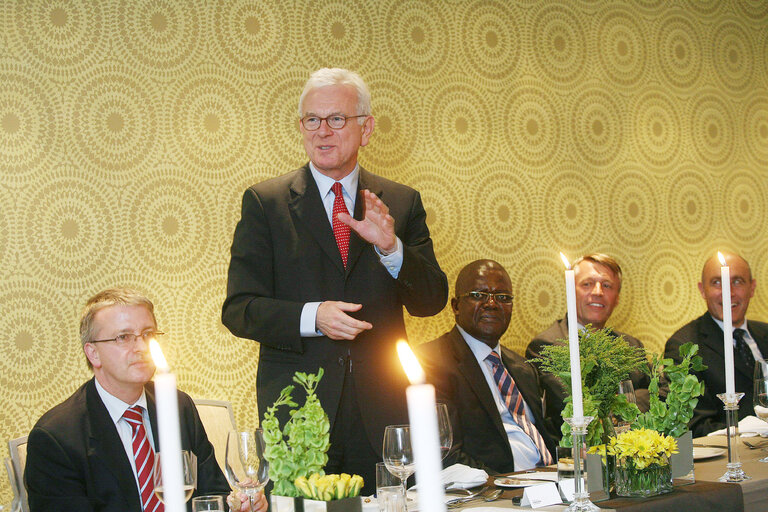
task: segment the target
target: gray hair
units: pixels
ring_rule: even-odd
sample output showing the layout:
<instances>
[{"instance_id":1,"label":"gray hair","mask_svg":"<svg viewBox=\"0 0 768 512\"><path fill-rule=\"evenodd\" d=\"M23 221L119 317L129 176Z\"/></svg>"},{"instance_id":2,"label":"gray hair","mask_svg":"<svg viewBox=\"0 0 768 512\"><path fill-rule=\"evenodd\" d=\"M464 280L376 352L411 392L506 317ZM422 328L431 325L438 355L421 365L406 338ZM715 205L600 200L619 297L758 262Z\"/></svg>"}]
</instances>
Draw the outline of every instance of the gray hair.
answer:
<instances>
[{"instance_id":1,"label":"gray hair","mask_svg":"<svg viewBox=\"0 0 768 512\"><path fill-rule=\"evenodd\" d=\"M304 117L303 105L306 95L313 89L327 86L338 85L349 85L355 88L358 98L356 115L371 115L371 96L367 86L363 80L358 74L348 70L339 68L323 68L312 73L304 88L299 100L298 112L300 117ZM362 117L357 119L361 125L365 122L365 118Z\"/></svg>"}]
</instances>

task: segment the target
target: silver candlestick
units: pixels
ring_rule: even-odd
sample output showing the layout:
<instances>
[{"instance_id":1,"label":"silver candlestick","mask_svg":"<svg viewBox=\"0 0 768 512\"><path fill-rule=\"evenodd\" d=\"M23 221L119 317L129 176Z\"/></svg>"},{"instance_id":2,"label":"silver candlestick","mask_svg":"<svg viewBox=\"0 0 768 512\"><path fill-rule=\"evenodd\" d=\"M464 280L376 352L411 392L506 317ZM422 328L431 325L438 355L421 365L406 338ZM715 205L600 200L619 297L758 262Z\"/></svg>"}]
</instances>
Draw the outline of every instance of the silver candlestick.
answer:
<instances>
[{"instance_id":1,"label":"silver candlestick","mask_svg":"<svg viewBox=\"0 0 768 512\"><path fill-rule=\"evenodd\" d=\"M574 464L574 471L575 487L574 498L565 512L598 512L600 509L590 501L588 491L582 473L582 449L585 443L585 437L588 426L595 417L581 417L565 418L565 420L571 427L573 439L573 447L572 451Z\"/></svg>"},{"instance_id":2,"label":"silver candlestick","mask_svg":"<svg viewBox=\"0 0 768 512\"><path fill-rule=\"evenodd\" d=\"M726 429L728 453L728 458L727 469L724 475L718 479L724 482L739 482L751 479L742 469L742 464L739 459L738 448L739 437L738 430L738 418L739 402L745 393L723 393L716 395L724 404L724 409L726 413Z\"/></svg>"}]
</instances>

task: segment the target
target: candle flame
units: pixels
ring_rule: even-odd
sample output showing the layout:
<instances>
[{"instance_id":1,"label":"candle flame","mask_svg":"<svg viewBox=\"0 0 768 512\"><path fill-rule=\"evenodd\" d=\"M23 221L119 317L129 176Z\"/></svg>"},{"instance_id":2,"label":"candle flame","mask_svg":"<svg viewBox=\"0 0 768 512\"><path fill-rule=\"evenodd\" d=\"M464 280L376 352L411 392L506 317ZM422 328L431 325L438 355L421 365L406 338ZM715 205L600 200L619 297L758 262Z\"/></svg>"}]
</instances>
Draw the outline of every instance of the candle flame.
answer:
<instances>
[{"instance_id":1,"label":"candle flame","mask_svg":"<svg viewBox=\"0 0 768 512\"><path fill-rule=\"evenodd\" d=\"M397 343L397 350L401 363L408 378L412 384L422 384L426 380L424 372L416 357L407 342L403 340L399 340Z\"/></svg>"},{"instance_id":2,"label":"candle flame","mask_svg":"<svg viewBox=\"0 0 768 512\"><path fill-rule=\"evenodd\" d=\"M166 359L159 344L156 339L152 338L149 343L150 352L155 365L158 370L162 372L164 371L168 371L169 369Z\"/></svg>"},{"instance_id":3,"label":"candle flame","mask_svg":"<svg viewBox=\"0 0 768 512\"><path fill-rule=\"evenodd\" d=\"M717 253L718 258L720 262L721 266L726 266L726 262L724 257L722 253L719 250Z\"/></svg>"},{"instance_id":4,"label":"candle flame","mask_svg":"<svg viewBox=\"0 0 768 512\"><path fill-rule=\"evenodd\" d=\"M560 251L560 256L567 270L571 270L571 266L566 256L561 252Z\"/></svg>"}]
</instances>

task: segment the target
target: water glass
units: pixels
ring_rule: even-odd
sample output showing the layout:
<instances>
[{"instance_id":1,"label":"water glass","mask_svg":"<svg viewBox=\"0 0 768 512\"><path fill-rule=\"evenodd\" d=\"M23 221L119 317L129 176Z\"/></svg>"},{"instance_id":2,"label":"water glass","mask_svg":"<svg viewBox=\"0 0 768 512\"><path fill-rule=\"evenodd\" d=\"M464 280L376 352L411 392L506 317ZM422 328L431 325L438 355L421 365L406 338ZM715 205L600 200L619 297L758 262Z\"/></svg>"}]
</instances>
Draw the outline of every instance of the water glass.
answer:
<instances>
[{"instance_id":1,"label":"water glass","mask_svg":"<svg viewBox=\"0 0 768 512\"><path fill-rule=\"evenodd\" d=\"M381 462L376 464L376 494L380 512L397 512L405 510L405 499L403 487L399 478L391 473L387 468L385 463ZM397 508L401 502L403 508Z\"/></svg>"},{"instance_id":2,"label":"water glass","mask_svg":"<svg viewBox=\"0 0 768 512\"><path fill-rule=\"evenodd\" d=\"M225 512L224 503L224 497L220 495L208 495L206 496L200 496L192 498L192 512Z\"/></svg>"}]
</instances>

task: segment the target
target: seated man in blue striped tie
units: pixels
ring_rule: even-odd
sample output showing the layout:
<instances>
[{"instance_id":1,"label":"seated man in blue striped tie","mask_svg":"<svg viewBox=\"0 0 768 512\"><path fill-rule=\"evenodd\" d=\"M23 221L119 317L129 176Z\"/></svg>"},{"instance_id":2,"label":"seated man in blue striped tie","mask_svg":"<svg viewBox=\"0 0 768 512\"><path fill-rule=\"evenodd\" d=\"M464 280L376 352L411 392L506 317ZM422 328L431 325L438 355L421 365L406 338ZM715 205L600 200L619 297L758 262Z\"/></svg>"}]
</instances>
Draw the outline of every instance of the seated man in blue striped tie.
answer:
<instances>
[{"instance_id":1,"label":"seated man in blue striped tie","mask_svg":"<svg viewBox=\"0 0 768 512\"><path fill-rule=\"evenodd\" d=\"M507 272L499 263L491 260L478 260L469 264L461 270L456 280L455 295L450 301L457 325L452 330L433 341L418 346L415 351L427 374L428 380L436 386L438 400L447 403L454 433L454 443L445 463L461 463L486 470L490 474L508 473L553 463L554 448L559 438L553 432L542 398L537 370L521 356L501 345L499 341L508 328L513 308L513 297L511 281Z\"/></svg>"},{"instance_id":2,"label":"seated man in blue striped tie","mask_svg":"<svg viewBox=\"0 0 768 512\"><path fill-rule=\"evenodd\" d=\"M154 491L153 464L158 447L157 415L154 388L150 380L156 371L148 350L148 342L159 335L152 302L135 291L124 289L109 289L99 293L88 301L81 317L80 335L87 362L95 375L69 398L43 415L29 434L24 478L31 512L88 512L92 511L131 512L163 512L164 508ZM197 495L229 493L229 486L215 459L214 452L191 398L180 391L178 397L182 449L192 451L197 457ZM268 508L263 493L254 512L264 512ZM248 502L241 501L241 512L248 510Z\"/></svg>"}]
</instances>

